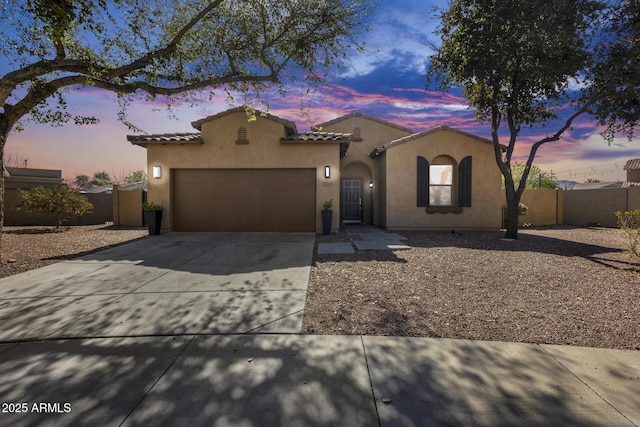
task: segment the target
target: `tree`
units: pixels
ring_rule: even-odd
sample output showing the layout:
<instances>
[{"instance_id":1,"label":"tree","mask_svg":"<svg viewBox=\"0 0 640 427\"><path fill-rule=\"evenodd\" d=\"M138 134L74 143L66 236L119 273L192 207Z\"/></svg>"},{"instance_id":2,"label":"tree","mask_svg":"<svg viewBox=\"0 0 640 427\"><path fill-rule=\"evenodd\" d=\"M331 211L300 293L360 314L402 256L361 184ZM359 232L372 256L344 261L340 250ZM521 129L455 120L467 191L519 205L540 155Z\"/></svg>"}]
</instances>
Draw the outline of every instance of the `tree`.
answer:
<instances>
[{"instance_id":1,"label":"tree","mask_svg":"<svg viewBox=\"0 0 640 427\"><path fill-rule=\"evenodd\" d=\"M125 184L136 184L138 183L143 184L147 183L147 175L145 171L141 170L137 170L132 173L124 179Z\"/></svg>"},{"instance_id":2,"label":"tree","mask_svg":"<svg viewBox=\"0 0 640 427\"><path fill-rule=\"evenodd\" d=\"M111 178L110 178L109 174L105 171L100 171L95 173L94 172L93 178L90 182L91 187L92 186L107 186L112 184Z\"/></svg>"},{"instance_id":3,"label":"tree","mask_svg":"<svg viewBox=\"0 0 640 427\"><path fill-rule=\"evenodd\" d=\"M437 31L443 44L430 58L429 81L438 80L441 88L462 87L464 95L475 109L477 119L489 121L496 162L504 178L508 217L507 238L517 238L517 209L538 149L545 144L559 140L578 116L588 113L594 115L600 122L608 124L611 134L621 130L631 137L640 117L640 89L638 72L639 26L637 0L624 0L613 6L614 13L600 2L591 0L532 0L517 2L509 0L453 0L449 9L440 14L441 23ZM556 131L532 144L519 184L514 181L512 158L522 128L545 125L558 118L558 107L572 107L571 114ZM500 134L504 124L509 134L505 152L501 149ZM618 17L631 15L622 22L634 24L626 27L614 22Z\"/></svg>"},{"instance_id":4,"label":"tree","mask_svg":"<svg viewBox=\"0 0 640 427\"><path fill-rule=\"evenodd\" d=\"M16 210L24 210L31 212L47 213L53 216L56 222L56 228L60 227L63 221L74 215L80 216L91 211L93 206L85 196L80 195L78 191L72 189L62 184L52 188L36 187L30 190L19 190L20 200L16 206Z\"/></svg>"},{"instance_id":5,"label":"tree","mask_svg":"<svg viewBox=\"0 0 640 427\"><path fill-rule=\"evenodd\" d=\"M601 181L597 179L591 178L588 179L584 182L587 183L600 183Z\"/></svg>"},{"instance_id":6,"label":"tree","mask_svg":"<svg viewBox=\"0 0 640 427\"><path fill-rule=\"evenodd\" d=\"M88 177L88 175L81 174L83 175L78 175L76 176L73 184L78 188L82 190L87 190L91 187L89 175Z\"/></svg>"},{"instance_id":7,"label":"tree","mask_svg":"<svg viewBox=\"0 0 640 427\"><path fill-rule=\"evenodd\" d=\"M541 170L538 166L532 165L529 172L525 186L526 189L554 189L558 187L554 179L553 175ZM514 162L511 166L511 170L513 177L515 187L518 187L527 164L520 162ZM504 178L503 180L503 186L504 184Z\"/></svg>"},{"instance_id":8,"label":"tree","mask_svg":"<svg viewBox=\"0 0 640 427\"><path fill-rule=\"evenodd\" d=\"M84 85L118 93L121 103L120 120L131 126L126 117L126 106L135 95L151 100L163 96L169 105L180 96L188 97L196 91L217 91L239 97L242 103L249 104L270 88L277 88L284 94L284 82L302 79L315 85L326 82L329 68L345 64L351 49L363 47L355 37L367 27L365 20L373 6L372 0L217 0L213 1L199 0L32 0L28 1L0 0L2 23L0 30L0 54L9 71L0 78L0 165L9 132L21 128L20 120L28 115L34 122L60 124L72 121L78 124L97 123L96 117L70 114L67 110L65 91ZM4 185L0 181L0 227L3 221L4 201Z\"/></svg>"}]
</instances>

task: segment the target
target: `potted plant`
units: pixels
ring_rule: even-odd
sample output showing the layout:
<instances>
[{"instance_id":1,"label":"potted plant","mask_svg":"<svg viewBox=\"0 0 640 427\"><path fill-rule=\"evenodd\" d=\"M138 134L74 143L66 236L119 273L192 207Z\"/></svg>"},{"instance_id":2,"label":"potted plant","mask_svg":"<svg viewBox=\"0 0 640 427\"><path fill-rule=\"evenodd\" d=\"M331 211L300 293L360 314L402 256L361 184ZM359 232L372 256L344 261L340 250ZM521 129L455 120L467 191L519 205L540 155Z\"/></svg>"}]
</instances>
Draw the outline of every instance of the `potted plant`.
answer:
<instances>
[{"instance_id":1,"label":"potted plant","mask_svg":"<svg viewBox=\"0 0 640 427\"><path fill-rule=\"evenodd\" d=\"M331 209L333 205L333 200L331 199L324 202L323 206L323 210L321 211L323 231L323 235L328 235L331 233L332 217L332 211Z\"/></svg>"},{"instance_id":2,"label":"potted plant","mask_svg":"<svg viewBox=\"0 0 640 427\"><path fill-rule=\"evenodd\" d=\"M157 204L153 203L143 202L142 207L144 214L145 221L150 235L158 235L160 234L163 209L164 209L162 205Z\"/></svg>"}]
</instances>

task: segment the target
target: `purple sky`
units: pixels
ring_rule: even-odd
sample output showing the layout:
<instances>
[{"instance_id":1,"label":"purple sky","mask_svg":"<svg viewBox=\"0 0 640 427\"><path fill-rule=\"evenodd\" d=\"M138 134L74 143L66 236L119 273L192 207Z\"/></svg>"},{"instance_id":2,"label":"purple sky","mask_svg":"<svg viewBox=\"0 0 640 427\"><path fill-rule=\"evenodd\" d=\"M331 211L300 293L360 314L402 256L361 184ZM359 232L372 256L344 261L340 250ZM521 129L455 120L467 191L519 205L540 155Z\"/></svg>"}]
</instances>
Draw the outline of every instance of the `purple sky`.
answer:
<instances>
[{"instance_id":1,"label":"purple sky","mask_svg":"<svg viewBox=\"0 0 640 427\"><path fill-rule=\"evenodd\" d=\"M430 17L433 5L446 2L415 0L379 0L371 31L365 35L369 53L353 55L351 66L345 74L332 76L333 83L311 95L299 95L305 92L300 83L289 88L286 98L275 95L269 98L271 113L296 122L299 130L306 130L310 126L346 114L359 111L420 131L441 125L447 125L484 137L489 137L488 124L477 122L465 99L454 91L443 93L425 90L427 58L437 41L432 34L437 22ZM78 174L90 175L103 169L117 178L146 167L146 151L127 142L126 135L133 133L117 120L117 102L114 94L96 89L73 89L69 97L69 112L73 114L93 114L101 120L99 125L80 127L71 124L61 127L28 124L25 131L11 134L5 148L5 155L28 160L29 167L61 169L64 177L72 180ZM616 139L610 146L598 133L596 123L588 117L582 117L560 142L544 145L538 152L535 163L544 170L553 172L558 179L568 179L582 182L590 177L604 181L625 180L623 166L627 159L640 157L640 140ZM163 104L134 103L129 110L129 120L148 133L183 132L194 131L190 122L230 108L221 94L194 107L183 105L173 106L176 119L169 118ZM556 130L559 124L552 124L544 128L528 130L515 154L521 161L527 157L529 143ZM308 109L307 117L300 112L302 106Z\"/></svg>"}]
</instances>

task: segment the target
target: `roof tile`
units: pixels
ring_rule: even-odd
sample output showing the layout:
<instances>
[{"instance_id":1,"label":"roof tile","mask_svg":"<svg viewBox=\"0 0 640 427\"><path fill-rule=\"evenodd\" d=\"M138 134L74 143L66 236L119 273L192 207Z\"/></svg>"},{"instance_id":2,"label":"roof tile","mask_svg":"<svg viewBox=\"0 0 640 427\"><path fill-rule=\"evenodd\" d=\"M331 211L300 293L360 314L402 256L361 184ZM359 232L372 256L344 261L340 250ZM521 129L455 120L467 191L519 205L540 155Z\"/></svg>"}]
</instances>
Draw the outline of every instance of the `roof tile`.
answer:
<instances>
[{"instance_id":1,"label":"roof tile","mask_svg":"<svg viewBox=\"0 0 640 427\"><path fill-rule=\"evenodd\" d=\"M161 134L139 135L127 135L127 140L133 144L143 146L150 144L166 144L170 143L177 144L202 144L201 133L173 133L171 134Z\"/></svg>"},{"instance_id":2,"label":"roof tile","mask_svg":"<svg viewBox=\"0 0 640 427\"><path fill-rule=\"evenodd\" d=\"M640 169L640 159L632 159L627 161L623 169L626 170L636 170Z\"/></svg>"}]
</instances>

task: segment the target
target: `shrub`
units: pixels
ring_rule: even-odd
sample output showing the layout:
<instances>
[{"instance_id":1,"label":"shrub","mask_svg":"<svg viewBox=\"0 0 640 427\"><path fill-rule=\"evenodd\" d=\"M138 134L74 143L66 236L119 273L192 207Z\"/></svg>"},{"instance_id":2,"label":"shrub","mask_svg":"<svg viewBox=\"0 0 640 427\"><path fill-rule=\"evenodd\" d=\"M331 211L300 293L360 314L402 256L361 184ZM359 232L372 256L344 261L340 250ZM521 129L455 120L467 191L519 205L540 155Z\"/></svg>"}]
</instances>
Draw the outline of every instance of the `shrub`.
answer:
<instances>
[{"instance_id":1,"label":"shrub","mask_svg":"<svg viewBox=\"0 0 640 427\"><path fill-rule=\"evenodd\" d=\"M632 211L617 211L616 216L618 219L618 224L621 230L623 231L627 238L627 249L629 252L629 258L632 259L640 260L640 209Z\"/></svg>"},{"instance_id":2,"label":"shrub","mask_svg":"<svg viewBox=\"0 0 640 427\"><path fill-rule=\"evenodd\" d=\"M164 208L162 205L150 202L143 202L142 205L142 209L146 211L150 211L163 210Z\"/></svg>"},{"instance_id":3,"label":"shrub","mask_svg":"<svg viewBox=\"0 0 640 427\"><path fill-rule=\"evenodd\" d=\"M28 191L20 190L20 201L16 206L16 210L24 209L28 212L33 212L44 213L52 215L57 223L56 228L59 228L63 221L74 215L82 215L91 211L93 206L86 197L81 195L78 191L70 188L67 185L61 184L53 188L36 187Z\"/></svg>"},{"instance_id":4,"label":"shrub","mask_svg":"<svg viewBox=\"0 0 640 427\"><path fill-rule=\"evenodd\" d=\"M526 215L527 212L529 208L525 204L521 203L519 203L518 208L518 215L523 216L521 215Z\"/></svg>"}]
</instances>

